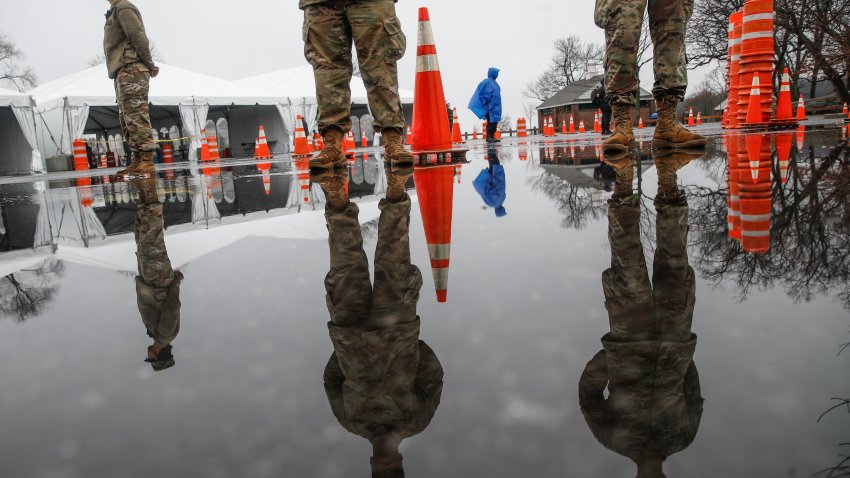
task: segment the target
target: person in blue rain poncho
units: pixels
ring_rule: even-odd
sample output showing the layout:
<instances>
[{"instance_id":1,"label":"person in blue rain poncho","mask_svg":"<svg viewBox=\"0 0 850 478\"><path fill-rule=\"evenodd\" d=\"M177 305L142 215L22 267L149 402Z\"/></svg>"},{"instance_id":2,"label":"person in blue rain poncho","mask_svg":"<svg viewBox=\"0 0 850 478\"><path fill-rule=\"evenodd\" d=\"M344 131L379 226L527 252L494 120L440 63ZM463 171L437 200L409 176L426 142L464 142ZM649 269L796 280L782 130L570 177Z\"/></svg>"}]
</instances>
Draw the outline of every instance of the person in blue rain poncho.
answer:
<instances>
[{"instance_id":1,"label":"person in blue rain poncho","mask_svg":"<svg viewBox=\"0 0 850 478\"><path fill-rule=\"evenodd\" d=\"M507 213L503 205L506 198L506 185L505 172L503 167L500 163L496 150L492 147L488 149L488 168L482 170L473 182L473 186L487 206L494 208L497 217L504 217Z\"/></svg>"},{"instance_id":2,"label":"person in blue rain poncho","mask_svg":"<svg viewBox=\"0 0 850 478\"><path fill-rule=\"evenodd\" d=\"M486 141L491 142L499 141L495 138L495 134L498 124L502 117L502 106L500 85L495 81L498 77L500 70L491 66L488 72L488 78L482 81L478 86L469 103L468 107L479 119L487 121Z\"/></svg>"}]
</instances>

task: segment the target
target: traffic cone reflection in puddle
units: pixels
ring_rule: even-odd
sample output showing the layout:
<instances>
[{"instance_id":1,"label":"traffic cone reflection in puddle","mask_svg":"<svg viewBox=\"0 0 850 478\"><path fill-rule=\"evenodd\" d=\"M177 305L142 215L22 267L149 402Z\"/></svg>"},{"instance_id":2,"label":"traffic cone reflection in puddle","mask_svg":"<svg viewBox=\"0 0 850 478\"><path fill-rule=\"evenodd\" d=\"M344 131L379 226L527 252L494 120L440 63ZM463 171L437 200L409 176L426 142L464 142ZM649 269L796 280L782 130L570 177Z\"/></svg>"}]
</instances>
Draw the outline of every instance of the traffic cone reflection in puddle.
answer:
<instances>
[{"instance_id":1,"label":"traffic cone reflection in puddle","mask_svg":"<svg viewBox=\"0 0 850 478\"><path fill-rule=\"evenodd\" d=\"M781 181L784 185L787 181L788 171L791 152L793 140L791 132L784 132L776 135L776 143L777 159Z\"/></svg>"},{"instance_id":2,"label":"traffic cone reflection in puddle","mask_svg":"<svg viewBox=\"0 0 850 478\"><path fill-rule=\"evenodd\" d=\"M427 243L438 303L447 302L448 281L450 261L453 197L453 180L455 169L451 166L439 166L428 168L415 168L414 177L419 206Z\"/></svg>"}]
</instances>

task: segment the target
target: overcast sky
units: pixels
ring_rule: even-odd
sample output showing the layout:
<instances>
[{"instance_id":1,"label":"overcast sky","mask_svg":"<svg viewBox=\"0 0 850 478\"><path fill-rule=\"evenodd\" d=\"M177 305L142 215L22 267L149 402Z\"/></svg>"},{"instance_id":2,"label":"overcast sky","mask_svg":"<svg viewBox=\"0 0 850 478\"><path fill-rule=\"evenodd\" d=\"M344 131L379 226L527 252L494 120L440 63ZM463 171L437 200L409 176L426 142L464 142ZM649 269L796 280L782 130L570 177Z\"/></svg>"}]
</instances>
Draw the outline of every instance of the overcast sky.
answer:
<instances>
[{"instance_id":1,"label":"overcast sky","mask_svg":"<svg viewBox=\"0 0 850 478\"><path fill-rule=\"evenodd\" d=\"M553 52L552 41L575 33L588 41L603 43L603 32L593 24L593 1L559 0L486 1L482 0L434 0L430 3L401 0L397 5L397 11L408 39L408 51L399 64L400 86L413 91L415 75L415 55L417 11L419 6L429 6L447 100L458 107L464 130L469 130L475 117L466 108L470 96L491 65L500 68L504 111L514 119L524 115L522 91L526 83L539 75L548 65ZM297 7L297 0L133 0L142 12L148 33L167 63L228 79L235 79L284 68L305 64L301 35L302 13ZM108 0L0 0L0 32L8 34L26 54L26 62L35 68L42 83L87 68L87 61L102 51L103 15L109 7ZM651 70L642 73L642 86L651 89ZM692 87L702 79L702 71L691 77Z\"/></svg>"}]
</instances>

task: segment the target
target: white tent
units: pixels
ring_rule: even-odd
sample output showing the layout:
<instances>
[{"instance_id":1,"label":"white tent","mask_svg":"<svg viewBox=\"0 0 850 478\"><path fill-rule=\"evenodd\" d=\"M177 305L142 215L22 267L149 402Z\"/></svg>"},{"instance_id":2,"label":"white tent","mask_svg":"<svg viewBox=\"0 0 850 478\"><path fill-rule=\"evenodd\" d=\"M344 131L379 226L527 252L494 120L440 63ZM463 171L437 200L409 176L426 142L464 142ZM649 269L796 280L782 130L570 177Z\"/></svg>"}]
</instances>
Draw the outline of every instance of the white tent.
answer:
<instances>
[{"instance_id":1,"label":"white tent","mask_svg":"<svg viewBox=\"0 0 850 478\"><path fill-rule=\"evenodd\" d=\"M45 166L37 147L35 127L36 123L32 108L33 102L31 95L0 88L0 132L0 158L4 162L0 166L0 171L7 172L45 172Z\"/></svg>"},{"instance_id":2,"label":"white tent","mask_svg":"<svg viewBox=\"0 0 850 478\"><path fill-rule=\"evenodd\" d=\"M269 92L284 99L280 107L281 113L288 128L292 128L295 123L296 115L300 114L307 122L308 127L312 130L316 130L317 104L315 79L311 65L303 65L297 67L289 68L237 80L233 83L252 89L256 89ZM353 76L350 83L352 104L368 106L367 92L361 78ZM413 92L403 89L399 89L402 104L413 104Z\"/></svg>"},{"instance_id":3,"label":"white tent","mask_svg":"<svg viewBox=\"0 0 850 478\"><path fill-rule=\"evenodd\" d=\"M58 153L72 154L72 140L83 135L90 117L90 108L103 107L117 108L113 81L107 77L105 65L101 64L41 85L30 92L37 105L37 114L43 118L43 124L40 120L39 146L47 157ZM241 106L258 105L277 106L283 102L282 98L248 87L207 75L160 63L160 74L151 80L149 99L152 106L177 107L185 135L191 137L189 152L190 160L196 160L196 151L200 146L200 130L205 126L210 106ZM102 125L103 129L117 128L117 115L114 124Z\"/></svg>"}]
</instances>

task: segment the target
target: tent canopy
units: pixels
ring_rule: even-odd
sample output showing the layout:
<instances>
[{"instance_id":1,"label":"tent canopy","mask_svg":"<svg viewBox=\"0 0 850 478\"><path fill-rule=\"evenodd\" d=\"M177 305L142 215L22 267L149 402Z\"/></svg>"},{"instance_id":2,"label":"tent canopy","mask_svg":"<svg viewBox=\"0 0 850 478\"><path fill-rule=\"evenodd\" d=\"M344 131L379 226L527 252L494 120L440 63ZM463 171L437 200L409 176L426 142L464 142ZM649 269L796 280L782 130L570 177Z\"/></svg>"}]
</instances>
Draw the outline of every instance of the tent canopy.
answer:
<instances>
[{"instance_id":1,"label":"tent canopy","mask_svg":"<svg viewBox=\"0 0 850 478\"><path fill-rule=\"evenodd\" d=\"M295 103L300 103L303 98L309 104L316 104L316 92L315 81L312 68L309 64L301 66L275 71L241 79L233 82L251 90L256 89L263 91L267 91L276 96L290 98ZM368 104L366 89L361 78L354 76L350 82L352 103L359 104ZM399 89L402 103L413 103L413 92L407 90Z\"/></svg>"},{"instance_id":2,"label":"tent canopy","mask_svg":"<svg viewBox=\"0 0 850 478\"><path fill-rule=\"evenodd\" d=\"M31 106L31 96L26 93L22 93L4 88L0 88L0 107L18 106L23 107Z\"/></svg>"},{"instance_id":3,"label":"tent canopy","mask_svg":"<svg viewBox=\"0 0 850 478\"><path fill-rule=\"evenodd\" d=\"M260 91L225 80L159 62L160 74L151 80L149 98L151 104L166 106L196 104L221 105L275 105L281 103L281 98L271 95L265 91ZM39 111L47 111L63 107L67 99L68 106L112 106L116 105L114 82L108 78L106 67L102 64L46 83L29 92L35 100Z\"/></svg>"}]
</instances>

